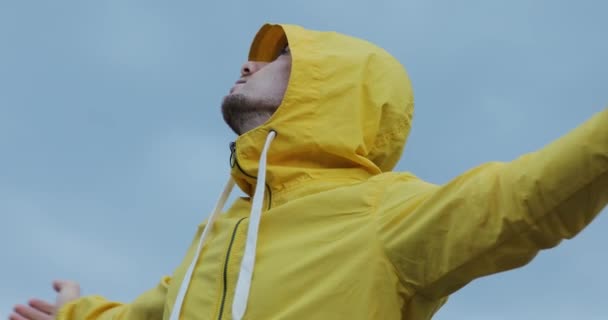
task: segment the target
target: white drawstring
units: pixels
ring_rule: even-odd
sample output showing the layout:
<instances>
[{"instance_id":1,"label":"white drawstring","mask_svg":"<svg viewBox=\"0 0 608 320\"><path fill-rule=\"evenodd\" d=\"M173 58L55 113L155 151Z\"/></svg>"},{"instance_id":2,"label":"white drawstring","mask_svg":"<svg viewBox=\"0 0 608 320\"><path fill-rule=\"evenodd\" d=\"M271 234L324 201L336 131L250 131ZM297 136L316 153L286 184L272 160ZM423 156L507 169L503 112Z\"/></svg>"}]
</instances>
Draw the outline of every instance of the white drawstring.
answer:
<instances>
[{"instance_id":1,"label":"white drawstring","mask_svg":"<svg viewBox=\"0 0 608 320\"><path fill-rule=\"evenodd\" d=\"M259 225L260 223L266 185L266 177L267 155L270 145L276 135L276 131L270 131L268 135L260 157L259 164L257 181L251 209L249 226L247 234L246 246L242 260L233 302L232 315L233 320L241 320L245 314L254 270Z\"/></svg>"},{"instance_id":2,"label":"white drawstring","mask_svg":"<svg viewBox=\"0 0 608 320\"><path fill-rule=\"evenodd\" d=\"M259 226L261 218L262 208L265 193L265 189L267 153L271 143L276 135L276 131L271 131L268 135L259 161L258 176L250 214L250 222L247 234L246 245L236 286L232 311L234 320L241 320L244 315L247 305L255 262L255 257ZM210 217L200 238L196 253L183 279L171 313L170 320L179 320L180 315L186 293L190 284L194 270L207 237L217 217L221 212L235 184L234 180L230 177Z\"/></svg>"},{"instance_id":3,"label":"white drawstring","mask_svg":"<svg viewBox=\"0 0 608 320\"><path fill-rule=\"evenodd\" d=\"M195 266L199 258L202 248L214 222L221 212L233 188L235 183L231 176L230 177L224 188L224 190L219 199L211 215L208 220L204 230L200 238L196 253L183 279L171 313L170 320L179 320L181 309L183 305L184 299L190 283Z\"/></svg>"}]
</instances>

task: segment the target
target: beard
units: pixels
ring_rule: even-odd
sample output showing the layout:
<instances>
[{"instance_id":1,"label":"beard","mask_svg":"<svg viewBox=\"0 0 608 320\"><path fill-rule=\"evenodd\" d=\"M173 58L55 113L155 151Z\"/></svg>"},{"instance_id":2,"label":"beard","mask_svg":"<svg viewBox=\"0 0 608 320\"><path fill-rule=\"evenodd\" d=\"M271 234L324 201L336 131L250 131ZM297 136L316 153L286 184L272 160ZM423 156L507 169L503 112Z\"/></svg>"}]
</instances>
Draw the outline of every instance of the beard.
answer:
<instances>
[{"instance_id":1,"label":"beard","mask_svg":"<svg viewBox=\"0 0 608 320\"><path fill-rule=\"evenodd\" d=\"M272 115L276 110L280 104L280 101L274 101L261 99L257 100L242 94L230 94L224 98L221 106L223 118L227 125L238 135L240 135L265 123Z\"/></svg>"}]
</instances>

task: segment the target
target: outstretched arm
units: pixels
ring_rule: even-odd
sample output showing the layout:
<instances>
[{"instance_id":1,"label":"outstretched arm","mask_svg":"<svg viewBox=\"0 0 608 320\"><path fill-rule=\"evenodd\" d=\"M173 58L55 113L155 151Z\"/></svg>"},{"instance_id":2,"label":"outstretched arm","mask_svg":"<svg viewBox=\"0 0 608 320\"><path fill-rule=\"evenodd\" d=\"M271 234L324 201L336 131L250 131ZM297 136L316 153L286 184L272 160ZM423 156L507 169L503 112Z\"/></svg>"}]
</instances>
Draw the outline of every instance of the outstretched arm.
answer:
<instances>
[{"instance_id":1,"label":"outstretched arm","mask_svg":"<svg viewBox=\"0 0 608 320\"><path fill-rule=\"evenodd\" d=\"M378 227L380 238L406 289L414 294L430 300L442 299L476 278L525 265L542 249L553 247L563 239L573 237L589 224L608 202L608 109L604 109L578 128L538 151L521 157L509 163L490 163L471 170L443 186L432 185L406 174L395 175L393 183L387 185L378 215Z\"/></svg>"},{"instance_id":2,"label":"outstretched arm","mask_svg":"<svg viewBox=\"0 0 608 320\"><path fill-rule=\"evenodd\" d=\"M170 277L164 277L158 285L139 296L135 300L128 304L109 301L102 297L98 296L86 296L65 305L60 309L56 317L57 320L96 319L103 320L118 320L122 319L129 320L133 320L162 319L163 315L166 293L170 283Z\"/></svg>"}]
</instances>

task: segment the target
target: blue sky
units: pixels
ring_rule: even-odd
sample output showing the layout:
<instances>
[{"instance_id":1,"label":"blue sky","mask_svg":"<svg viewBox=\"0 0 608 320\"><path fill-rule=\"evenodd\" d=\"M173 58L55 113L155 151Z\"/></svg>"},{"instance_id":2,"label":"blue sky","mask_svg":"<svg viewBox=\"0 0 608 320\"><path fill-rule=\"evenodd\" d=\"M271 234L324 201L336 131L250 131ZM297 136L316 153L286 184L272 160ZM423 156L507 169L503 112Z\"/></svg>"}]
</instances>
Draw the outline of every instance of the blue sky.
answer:
<instances>
[{"instance_id":1,"label":"blue sky","mask_svg":"<svg viewBox=\"0 0 608 320\"><path fill-rule=\"evenodd\" d=\"M177 267L198 225L210 211L228 174L229 143L234 137L222 121L218 104L236 79L251 39L261 24L267 21L294 23L315 29L334 30L365 38L387 49L405 65L412 79L416 97L416 112L413 130L398 170L409 171L430 182L445 183L465 170L487 161L507 161L536 149L559 137L608 105L608 43L606 39L608 2L598 1L513 0L509 1L388 0L366 1L140 1L0 1L0 220L3 230L0 234L1 275L0 296L0 318L5 318L13 304L34 296L53 299L49 282L58 277L81 281L85 294L100 294L114 300L129 301ZM578 237L540 255L527 267L478 280L454 295L434 319L606 319L608 218L605 211Z\"/></svg>"}]
</instances>

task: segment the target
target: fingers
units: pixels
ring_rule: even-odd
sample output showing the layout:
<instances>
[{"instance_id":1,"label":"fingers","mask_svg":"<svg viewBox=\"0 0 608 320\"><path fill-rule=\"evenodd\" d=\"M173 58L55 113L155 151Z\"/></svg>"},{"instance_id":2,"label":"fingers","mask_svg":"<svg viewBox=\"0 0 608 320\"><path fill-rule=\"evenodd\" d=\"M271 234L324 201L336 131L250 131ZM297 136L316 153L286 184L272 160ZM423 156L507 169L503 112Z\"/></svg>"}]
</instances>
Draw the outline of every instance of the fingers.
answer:
<instances>
[{"instance_id":1,"label":"fingers","mask_svg":"<svg viewBox=\"0 0 608 320\"><path fill-rule=\"evenodd\" d=\"M9 317L8 319L11 320L27 320L27 319L23 317L18 314L14 313L12 313Z\"/></svg>"},{"instance_id":2,"label":"fingers","mask_svg":"<svg viewBox=\"0 0 608 320\"><path fill-rule=\"evenodd\" d=\"M79 284L76 282L68 280L56 280L54 281L53 282L53 287L56 292L59 292L63 290L68 288L73 289L78 289L79 291Z\"/></svg>"},{"instance_id":3,"label":"fingers","mask_svg":"<svg viewBox=\"0 0 608 320\"><path fill-rule=\"evenodd\" d=\"M60 295L64 295L67 297L76 297L76 298L80 296L80 284L74 281L64 280L55 280L53 283L53 287L56 292Z\"/></svg>"},{"instance_id":4,"label":"fingers","mask_svg":"<svg viewBox=\"0 0 608 320\"><path fill-rule=\"evenodd\" d=\"M18 305L14 307L15 314L11 315L14 319L18 319L20 320L24 319L31 320L52 320L52 316L49 314L36 309L30 306ZM17 317L13 317L13 315L23 317L21 318Z\"/></svg>"},{"instance_id":5,"label":"fingers","mask_svg":"<svg viewBox=\"0 0 608 320\"><path fill-rule=\"evenodd\" d=\"M44 313L51 314L53 314L55 307L54 305L42 300L37 299L33 299L29 301L29 305L35 309L36 309Z\"/></svg>"},{"instance_id":6,"label":"fingers","mask_svg":"<svg viewBox=\"0 0 608 320\"><path fill-rule=\"evenodd\" d=\"M14 312L10 315L8 319L13 320L53 320L53 315L57 309L67 302L78 298L80 294L80 287L77 282L65 280L57 280L53 282L53 289L58 293L57 298L57 304L52 304L39 299L31 299L28 303L28 305L16 305L14 308Z\"/></svg>"},{"instance_id":7,"label":"fingers","mask_svg":"<svg viewBox=\"0 0 608 320\"><path fill-rule=\"evenodd\" d=\"M79 298L80 296L80 286L77 282L64 280L57 280L52 283L54 288L57 293L55 307L57 312L61 307L70 302Z\"/></svg>"}]
</instances>

